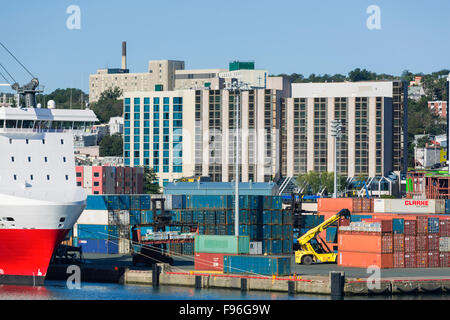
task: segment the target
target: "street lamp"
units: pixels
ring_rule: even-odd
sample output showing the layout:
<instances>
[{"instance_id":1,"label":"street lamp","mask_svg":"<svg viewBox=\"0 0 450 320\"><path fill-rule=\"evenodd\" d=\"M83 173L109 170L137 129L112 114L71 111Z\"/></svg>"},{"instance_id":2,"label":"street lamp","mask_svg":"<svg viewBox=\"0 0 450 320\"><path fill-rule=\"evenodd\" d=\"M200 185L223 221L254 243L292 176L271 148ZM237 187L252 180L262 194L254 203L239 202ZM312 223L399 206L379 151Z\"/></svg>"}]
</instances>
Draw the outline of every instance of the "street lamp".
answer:
<instances>
[{"instance_id":1,"label":"street lamp","mask_svg":"<svg viewBox=\"0 0 450 320\"><path fill-rule=\"evenodd\" d=\"M334 162L334 187L333 198L337 198L337 159L338 155L337 148L337 139L342 137L342 124L340 120L332 120L331 123L331 134L334 138L335 157Z\"/></svg>"},{"instance_id":2,"label":"street lamp","mask_svg":"<svg viewBox=\"0 0 450 320\"><path fill-rule=\"evenodd\" d=\"M225 84L225 88L230 92L236 93L235 110L235 125L236 135L235 140L236 144L235 169L235 236L239 236L239 175L239 116L239 100L240 94L242 90L249 90L249 85L239 80L235 80Z\"/></svg>"}]
</instances>

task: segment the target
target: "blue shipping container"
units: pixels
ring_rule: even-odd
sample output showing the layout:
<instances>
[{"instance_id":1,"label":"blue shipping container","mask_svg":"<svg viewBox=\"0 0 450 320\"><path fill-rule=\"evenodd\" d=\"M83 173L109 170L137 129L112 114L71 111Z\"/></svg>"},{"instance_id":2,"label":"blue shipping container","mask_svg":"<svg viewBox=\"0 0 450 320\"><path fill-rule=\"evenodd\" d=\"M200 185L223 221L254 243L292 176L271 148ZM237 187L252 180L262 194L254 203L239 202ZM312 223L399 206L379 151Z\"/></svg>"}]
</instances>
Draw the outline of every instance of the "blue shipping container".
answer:
<instances>
[{"instance_id":1,"label":"blue shipping container","mask_svg":"<svg viewBox=\"0 0 450 320\"><path fill-rule=\"evenodd\" d=\"M129 210L130 208L130 196L128 195L120 195L119 198L119 204L120 210Z\"/></svg>"},{"instance_id":2,"label":"blue shipping container","mask_svg":"<svg viewBox=\"0 0 450 320\"><path fill-rule=\"evenodd\" d=\"M78 244L82 249L83 253L96 253L107 254L108 252L108 240L100 239L85 239L79 238L78 240Z\"/></svg>"},{"instance_id":3,"label":"blue shipping container","mask_svg":"<svg viewBox=\"0 0 450 320\"><path fill-rule=\"evenodd\" d=\"M428 233L439 233L439 218L428 218Z\"/></svg>"},{"instance_id":4,"label":"blue shipping container","mask_svg":"<svg viewBox=\"0 0 450 320\"><path fill-rule=\"evenodd\" d=\"M117 254L119 253L119 249L118 240L109 240L107 244L107 248L108 252L106 253L111 254Z\"/></svg>"},{"instance_id":5,"label":"blue shipping container","mask_svg":"<svg viewBox=\"0 0 450 320\"><path fill-rule=\"evenodd\" d=\"M337 243L337 227L328 227L326 231L326 242L331 243Z\"/></svg>"},{"instance_id":6,"label":"blue shipping container","mask_svg":"<svg viewBox=\"0 0 450 320\"><path fill-rule=\"evenodd\" d=\"M186 207L186 196L184 195L172 195L172 209L185 209Z\"/></svg>"},{"instance_id":7,"label":"blue shipping container","mask_svg":"<svg viewBox=\"0 0 450 320\"><path fill-rule=\"evenodd\" d=\"M94 225L78 224L77 226L77 230L78 234L76 235L78 238L89 239L108 239L108 225Z\"/></svg>"},{"instance_id":8,"label":"blue shipping container","mask_svg":"<svg viewBox=\"0 0 450 320\"><path fill-rule=\"evenodd\" d=\"M446 200L445 201L445 214L450 214L450 200L448 199Z\"/></svg>"},{"instance_id":9,"label":"blue shipping container","mask_svg":"<svg viewBox=\"0 0 450 320\"><path fill-rule=\"evenodd\" d=\"M100 195L88 195L87 198L86 205L86 209L89 210L106 210L108 209L107 202L105 197Z\"/></svg>"},{"instance_id":10,"label":"blue shipping container","mask_svg":"<svg viewBox=\"0 0 450 320\"><path fill-rule=\"evenodd\" d=\"M404 219L398 218L394 218L393 220L392 218L393 232L395 234L403 234L404 232Z\"/></svg>"},{"instance_id":11,"label":"blue shipping container","mask_svg":"<svg viewBox=\"0 0 450 320\"><path fill-rule=\"evenodd\" d=\"M140 201L140 209L143 210L150 210L151 208L151 196L149 195L141 195L140 198L139 203Z\"/></svg>"}]
</instances>

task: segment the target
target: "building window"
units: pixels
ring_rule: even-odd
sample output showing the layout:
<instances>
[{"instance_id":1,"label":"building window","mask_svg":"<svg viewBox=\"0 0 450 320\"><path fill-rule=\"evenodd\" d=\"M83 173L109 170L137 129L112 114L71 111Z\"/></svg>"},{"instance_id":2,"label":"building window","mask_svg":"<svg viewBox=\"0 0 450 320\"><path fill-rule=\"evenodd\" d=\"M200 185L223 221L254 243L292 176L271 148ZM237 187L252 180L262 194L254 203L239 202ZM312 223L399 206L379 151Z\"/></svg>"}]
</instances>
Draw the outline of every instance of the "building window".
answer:
<instances>
[{"instance_id":1,"label":"building window","mask_svg":"<svg viewBox=\"0 0 450 320\"><path fill-rule=\"evenodd\" d=\"M94 172L94 177L99 177L99 173L98 172Z\"/></svg>"},{"instance_id":2,"label":"building window","mask_svg":"<svg viewBox=\"0 0 450 320\"><path fill-rule=\"evenodd\" d=\"M16 179L17 181L17 175L15 173L13 177L15 181Z\"/></svg>"},{"instance_id":3,"label":"building window","mask_svg":"<svg viewBox=\"0 0 450 320\"><path fill-rule=\"evenodd\" d=\"M69 176L67 175L65 175L66 180L70 179L69 178Z\"/></svg>"},{"instance_id":4,"label":"building window","mask_svg":"<svg viewBox=\"0 0 450 320\"><path fill-rule=\"evenodd\" d=\"M29 144L29 139L26 139L26 144Z\"/></svg>"},{"instance_id":5,"label":"building window","mask_svg":"<svg viewBox=\"0 0 450 320\"><path fill-rule=\"evenodd\" d=\"M99 191L94 191L93 194L97 194L95 195L99 194Z\"/></svg>"},{"instance_id":6,"label":"building window","mask_svg":"<svg viewBox=\"0 0 450 320\"><path fill-rule=\"evenodd\" d=\"M42 139L42 144L45 144L45 139Z\"/></svg>"},{"instance_id":7,"label":"building window","mask_svg":"<svg viewBox=\"0 0 450 320\"><path fill-rule=\"evenodd\" d=\"M32 157L28 156L28 162L31 162L31 158Z\"/></svg>"},{"instance_id":8,"label":"building window","mask_svg":"<svg viewBox=\"0 0 450 320\"><path fill-rule=\"evenodd\" d=\"M80 181L78 181L77 184L77 186L81 187L81 185L82 185Z\"/></svg>"},{"instance_id":9,"label":"building window","mask_svg":"<svg viewBox=\"0 0 450 320\"><path fill-rule=\"evenodd\" d=\"M98 187L99 186L99 182L97 181L95 181L94 184L95 187Z\"/></svg>"},{"instance_id":10,"label":"building window","mask_svg":"<svg viewBox=\"0 0 450 320\"><path fill-rule=\"evenodd\" d=\"M33 175L30 175L30 179L33 180Z\"/></svg>"},{"instance_id":11,"label":"building window","mask_svg":"<svg viewBox=\"0 0 450 320\"><path fill-rule=\"evenodd\" d=\"M48 162L48 158L46 157L44 157L44 161L47 162Z\"/></svg>"},{"instance_id":12,"label":"building window","mask_svg":"<svg viewBox=\"0 0 450 320\"><path fill-rule=\"evenodd\" d=\"M50 180L50 175L45 176L47 177L47 180Z\"/></svg>"},{"instance_id":13,"label":"building window","mask_svg":"<svg viewBox=\"0 0 450 320\"><path fill-rule=\"evenodd\" d=\"M61 144L64 144L64 139L61 139Z\"/></svg>"},{"instance_id":14,"label":"building window","mask_svg":"<svg viewBox=\"0 0 450 320\"><path fill-rule=\"evenodd\" d=\"M12 156L11 159L12 162L14 162L14 156Z\"/></svg>"},{"instance_id":15,"label":"building window","mask_svg":"<svg viewBox=\"0 0 450 320\"><path fill-rule=\"evenodd\" d=\"M63 157L63 162L66 162L66 157Z\"/></svg>"}]
</instances>

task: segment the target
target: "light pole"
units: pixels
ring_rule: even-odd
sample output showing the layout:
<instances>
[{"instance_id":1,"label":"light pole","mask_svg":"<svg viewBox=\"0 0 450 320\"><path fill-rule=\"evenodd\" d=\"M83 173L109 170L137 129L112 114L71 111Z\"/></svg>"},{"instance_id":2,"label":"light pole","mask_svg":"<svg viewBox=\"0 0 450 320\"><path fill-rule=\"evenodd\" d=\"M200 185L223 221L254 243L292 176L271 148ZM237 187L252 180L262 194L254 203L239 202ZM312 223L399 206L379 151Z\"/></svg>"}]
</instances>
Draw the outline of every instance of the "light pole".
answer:
<instances>
[{"instance_id":1,"label":"light pole","mask_svg":"<svg viewBox=\"0 0 450 320\"><path fill-rule=\"evenodd\" d=\"M334 138L335 157L334 162L334 187L333 198L337 198L337 159L338 155L337 148L337 139L342 137L342 124L340 120L332 120L331 125L331 134Z\"/></svg>"},{"instance_id":2,"label":"light pole","mask_svg":"<svg viewBox=\"0 0 450 320\"><path fill-rule=\"evenodd\" d=\"M226 88L230 93L232 92L236 94L235 107L235 136L236 134L235 140L236 146L235 151L236 149L235 164L235 236L239 236L239 175L239 157L240 153L239 148L239 100L240 94L242 90L248 90L248 84L240 81L236 80L226 84Z\"/></svg>"}]
</instances>

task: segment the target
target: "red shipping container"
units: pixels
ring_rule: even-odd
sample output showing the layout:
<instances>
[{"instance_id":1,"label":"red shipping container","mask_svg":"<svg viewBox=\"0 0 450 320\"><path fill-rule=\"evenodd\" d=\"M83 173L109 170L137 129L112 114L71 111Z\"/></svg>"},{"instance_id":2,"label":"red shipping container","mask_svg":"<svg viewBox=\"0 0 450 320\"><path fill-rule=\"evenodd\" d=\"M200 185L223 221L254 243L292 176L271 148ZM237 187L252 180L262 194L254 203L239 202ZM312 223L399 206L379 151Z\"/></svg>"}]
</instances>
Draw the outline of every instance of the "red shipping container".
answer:
<instances>
[{"instance_id":1,"label":"red shipping container","mask_svg":"<svg viewBox=\"0 0 450 320\"><path fill-rule=\"evenodd\" d=\"M417 234L416 237L416 250L419 251L426 251L428 250L427 246L428 240L428 234Z\"/></svg>"},{"instance_id":2,"label":"red shipping container","mask_svg":"<svg viewBox=\"0 0 450 320\"><path fill-rule=\"evenodd\" d=\"M439 266L443 268L445 268L450 267L450 253L448 252L443 252L439 253Z\"/></svg>"},{"instance_id":3,"label":"red shipping container","mask_svg":"<svg viewBox=\"0 0 450 320\"><path fill-rule=\"evenodd\" d=\"M435 252L435 251L439 251L439 236L436 234L428 234L427 239L427 250Z\"/></svg>"},{"instance_id":4,"label":"red shipping container","mask_svg":"<svg viewBox=\"0 0 450 320\"><path fill-rule=\"evenodd\" d=\"M440 263L440 256L438 251L429 251L428 254L428 267L430 268L434 268L439 267Z\"/></svg>"},{"instance_id":5,"label":"red shipping container","mask_svg":"<svg viewBox=\"0 0 450 320\"><path fill-rule=\"evenodd\" d=\"M338 222L338 225L341 226L349 226L350 224L350 219L345 218L341 217Z\"/></svg>"},{"instance_id":6,"label":"red shipping container","mask_svg":"<svg viewBox=\"0 0 450 320\"><path fill-rule=\"evenodd\" d=\"M450 230L449 230L450 225L449 220L443 220L441 219L439 223L439 235L442 237L448 237L450 234Z\"/></svg>"},{"instance_id":7,"label":"red shipping container","mask_svg":"<svg viewBox=\"0 0 450 320\"><path fill-rule=\"evenodd\" d=\"M321 211L336 212L336 213L345 208L349 210L352 213L372 213L373 209L372 199L352 198L318 198L318 204L317 211Z\"/></svg>"},{"instance_id":8,"label":"red shipping container","mask_svg":"<svg viewBox=\"0 0 450 320\"><path fill-rule=\"evenodd\" d=\"M416 252L416 267L419 268L427 268L428 266L428 252L424 251L420 251Z\"/></svg>"},{"instance_id":9,"label":"red shipping container","mask_svg":"<svg viewBox=\"0 0 450 320\"><path fill-rule=\"evenodd\" d=\"M213 271L219 271L223 272L223 259L226 254L206 253L200 253L196 252L194 258L194 269L196 270Z\"/></svg>"},{"instance_id":10,"label":"red shipping container","mask_svg":"<svg viewBox=\"0 0 450 320\"><path fill-rule=\"evenodd\" d=\"M405 256L403 252L394 252L393 257L393 267L396 268L404 268L405 266L405 260L404 258Z\"/></svg>"},{"instance_id":11,"label":"red shipping container","mask_svg":"<svg viewBox=\"0 0 450 320\"><path fill-rule=\"evenodd\" d=\"M424 215L420 215L422 216L416 216L416 224L417 222L416 230L417 234L427 234L428 232L428 216Z\"/></svg>"},{"instance_id":12,"label":"red shipping container","mask_svg":"<svg viewBox=\"0 0 450 320\"><path fill-rule=\"evenodd\" d=\"M405 253L404 258L404 264L405 268L416 268L416 253L412 252L410 253Z\"/></svg>"},{"instance_id":13,"label":"red shipping container","mask_svg":"<svg viewBox=\"0 0 450 320\"><path fill-rule=\"evenodd\" d=\"M394 234L393 237L393 247L394 253L397 252L401 252L402 254L402 256L405 249L405 235L403 234Z\"/></svg>"},{"instance_id":14,"label":"red shipping container","mask_svg":"<svg viewBox=\"0 0 450 320\"><path fill-rule=\"evenodd\" d=\"M404 249L405 253L414 253L416 250L416 236L413 236L405 235L404 240Z\"/></svg>"},{"instance_id":15,"label":"red shipping container","mask_svg":"<svg viewBox=\"0 0 450 320\"><path fill-rule=\"evenodd\" d=\"M387 268L393 268L393 254L368 253L366 252L354 252L340 251L338 254L338 265L348 267L367 268L371 266L377 266L382 269Z\"/></svg>"},{"instance_id":16,"label":"red shipping container","mask_svg":"<svg viewBox=\"0 0 450 320\"><path fill-rule=\"evenodd\" d=\"M404 232L405 236L407 235L411 236L415 236L416 234L416 226L417 224L415 220L404 220Z\"/></svg>"}]
</instances>

